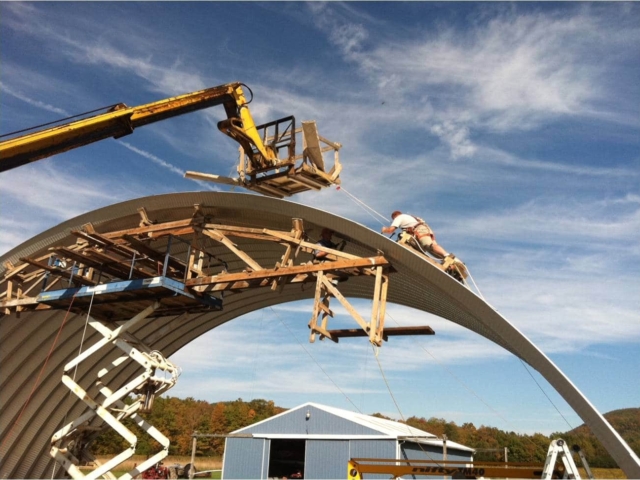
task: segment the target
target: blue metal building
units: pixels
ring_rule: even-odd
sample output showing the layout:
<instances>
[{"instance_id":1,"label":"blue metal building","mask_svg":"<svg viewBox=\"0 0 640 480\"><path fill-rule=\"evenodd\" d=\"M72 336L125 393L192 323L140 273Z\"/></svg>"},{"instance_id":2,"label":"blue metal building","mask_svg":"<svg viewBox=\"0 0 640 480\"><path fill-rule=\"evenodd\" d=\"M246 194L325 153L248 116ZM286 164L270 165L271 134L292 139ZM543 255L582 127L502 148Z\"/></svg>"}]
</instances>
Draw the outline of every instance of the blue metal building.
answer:
<instances>
[{"instance_id":1,"label":"blue metal building","mask_svg":"<svg viewBox=\"0 0 640 480\"><path fill-rule=\"evenodd\" d=\"M266 479L271 478L346 479L347 463L350 458L371 458L439 460L443 459L443 441L430 433L396 422L313 403L306 403L263 421L236 431L226 441L223 463L223 479ZM472 460L473 449L447 440L447 460ZM388 478L388 474L370 477Z\"/></svg>"}]
</instances>

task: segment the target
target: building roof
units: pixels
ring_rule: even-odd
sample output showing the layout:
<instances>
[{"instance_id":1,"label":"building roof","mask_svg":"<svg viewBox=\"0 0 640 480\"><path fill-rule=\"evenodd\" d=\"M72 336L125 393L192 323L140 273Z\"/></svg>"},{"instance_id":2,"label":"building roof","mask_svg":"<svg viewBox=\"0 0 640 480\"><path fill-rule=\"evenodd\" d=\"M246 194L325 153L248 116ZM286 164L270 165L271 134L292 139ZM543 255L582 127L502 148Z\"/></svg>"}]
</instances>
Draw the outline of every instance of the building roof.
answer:
<instances>
[{"instance_id":1,"label":"building roof","mask_svg":"<svg viewBox=\"0 0 640 480\"><path fill-rule=\"evenodd\" d=\"M235 431L231 433L243 433L251 429L255 437L291 438L285 434L265 434L259 433L259 426L272 421L276 418L288 415L298 410L313 407L376 431L380 435L368 435L381 439L385 438L408 441L436 446L442 446L443 440L430 433L393 420L385 419L311 402L307 402L272 417ZM344 438L344 435L296 435L295 438L303 438L307 437L316 439ZM447 440L447 447L455 449L474 452L473 449L458 443ZM362 434L357 438L366 438Z\"/></svg>"}]
</instances>

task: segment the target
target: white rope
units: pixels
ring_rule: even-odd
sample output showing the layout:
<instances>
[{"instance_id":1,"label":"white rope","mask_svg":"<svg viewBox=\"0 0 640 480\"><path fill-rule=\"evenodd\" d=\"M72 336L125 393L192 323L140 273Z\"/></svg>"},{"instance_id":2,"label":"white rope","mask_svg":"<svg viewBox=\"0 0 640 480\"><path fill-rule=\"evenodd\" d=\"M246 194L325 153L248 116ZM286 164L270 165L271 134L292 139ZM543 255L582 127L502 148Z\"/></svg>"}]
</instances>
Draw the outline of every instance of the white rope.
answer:
<instances>
[{"instance_id":1,"label":"white rope","mask_svg":"<svg viewBox=\"0 0 640 480\"><path fill-rule=\"evenodd\" d=\"M486 303L486 300L479 289L468 268L467 269L467 273L473 284L481 299L482 298Z\"/></svg>"},{"instance_id":2,"label":"white rope","mask_svg":"<svg viewBox=\"0 0 640 480\"><path fill-rule=\"evenodd\" d=\"M365 211L377 221L383 225L387 224L382 222L370 214L371 211L387 222L387 218L372 208L367 205L367 204L360 200L341 186L336 189L342 191L350 197L358 204L363 207L364 207Z\"/></svg>"},{"instance_id":3,"label":"white rope","mask_svg":"<svg viewBox=\"0 0 640 480\"><path fill-rule=\"evenodd\" d=\"M383 370L382 365L378 357L379 353L379 348L372 343L372 345L374 352L374 356L378 365L382 378L386 386L392 400L395 405L404 425L406 426L408 435L413 437L411 426L407 424L406 420L394 395L392 391L389 383ZM434 459L427 450L425 450L421 443L415 442L420 448L423 453L432 461L436 463L436 465L440 466L437 459Z\"/></svg>"},{"instance_id":4,"label":"white rope","mask_svg":"<svg viewBox=\"0 0 640 480\"><path fill-rule=\"evenodd\" d=\"M460 385L475 397L483 404L494 414L499 418L510 428L514 431L517 431L514 425L490 405L477 393L460 378L456 375L445 364L441 362L428 350L413 337L411 337L411 341L421 349L428 355L442 368ZM400 326L399 322L387 311L385 315L392 319L396 325ZM529 438L525 437L529 441L537 448L541 447L534 442Z\"/></svg>"},{"instance_id":5,"label":"white rope","mask_svg":"<svg viewBox=\"0 0 640 480\"><path fill-rule=\"evenodd\" d=\"M290 334L318 367L331 382L336 388L359 413L362 413L358 407L351 399L337 384L317 360L313 356L307 348L306 348L289 327L272 307L268 307L276 316L279 320L282 325L287 329Z\"/></svg>"}]
</instances>

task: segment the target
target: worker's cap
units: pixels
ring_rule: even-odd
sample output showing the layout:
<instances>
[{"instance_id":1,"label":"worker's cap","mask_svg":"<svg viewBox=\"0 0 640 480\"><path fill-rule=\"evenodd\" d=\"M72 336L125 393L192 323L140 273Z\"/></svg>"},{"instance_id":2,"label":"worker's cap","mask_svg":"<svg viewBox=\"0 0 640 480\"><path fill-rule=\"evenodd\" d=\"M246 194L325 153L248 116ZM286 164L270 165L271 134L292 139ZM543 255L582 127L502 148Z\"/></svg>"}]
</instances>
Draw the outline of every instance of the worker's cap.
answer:
<instances>
[{"instance_id":1,"label":"worker's cap","mask_svg":"<svg viewBox=\"0 0 640 480\"><path fill-rule=\"evenodd\" d=\"M334 231L328 228L323 228L321 232L321 235L330 234L332 234L331 235L335 233Z\"/></svg>"}]
</instances>

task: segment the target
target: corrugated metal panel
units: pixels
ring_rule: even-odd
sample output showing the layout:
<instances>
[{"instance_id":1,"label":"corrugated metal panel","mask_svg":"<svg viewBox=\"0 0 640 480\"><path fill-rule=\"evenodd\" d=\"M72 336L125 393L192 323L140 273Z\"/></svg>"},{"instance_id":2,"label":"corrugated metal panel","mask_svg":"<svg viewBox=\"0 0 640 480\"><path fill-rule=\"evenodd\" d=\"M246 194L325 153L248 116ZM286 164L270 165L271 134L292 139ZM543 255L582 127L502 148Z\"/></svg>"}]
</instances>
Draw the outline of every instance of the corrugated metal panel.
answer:
<instances>
[{"instance_id":1,"label":"corrugated metal panel","mask_svg":"<svg viewBox=\"0 0 640 480\"><path fill-rule=\"evenodd\" d=\"M76 243L70 232L91 221L98 232L133 227L139 225L138 207L144 207L153 220L161 222L185 218L193 213L193 204L201 204L204 215L210 215L220 222L244 226L290 229L292 217L303 218L306 230L314 237L324 227L330 228L348 241L346 252L370 257L380 250L396 269L389 284L388 301L431 313L452 321L481 335L519 356L542 374L584 420L630 478L640 478L640 460L602 416L560 370L527 338L482 299L412 251L361 225L317 209L290 202L246 194L211 192L193 192L154 196L128 201L84 214L38 235L0 258L0 273L6 271L6 261L17 262L21 257L38 255L55 245ZM10 388L0 387L0 436L3 440L0 449L0 478L39 478L52 476L53 462L48 456L50 435L61 426L65 413L74 418L85 406L70 398L67 389L58 381L63 366L78 350L85 320L82 315L70 316L61 334L66 338L57 344L51 355L47 368L19 422L17 417L38 377L39 372L65 315L64 311L48 312L24 312L19 320L13 315L0 317L1 383L6 379ZM132 332L151 347L169 356L202 334L243 314L270 306L313 297L313 288L302 292L298 287L286 286L280 295L274 295L269 288L228 295L222 312L156 318ZM350 279L340 287L346 297L369 298L374 284L366 275ZM266 265L279 262L282 252L255 242L242 242L242 248ZM118 389L136 374L136 366L123 368L109 380L110 389ZM93 358L84 365L87 383L99 363L114 355L113 349L104 348L103 358ZM172 334L158 337L155 332L173 322ZM229 256L226 260L231 270L238 269L242 262ZM32 341L36 343L24 348L15 348Z\"/></svg>"},{"instance_id":2,"label":"corrugated metal panel","mask_svg":"<svg viewBox=\"0 0 640 480\"><path fill-rule=\"evenodd\" d=\"M265 456L268 460L268 440L247 438L227 438L224 459L223 479L257 479L266 478L264 465L265 461Z\"/></svg>"},{"instance_id":3,"label":"corrugated metal panel","mask_svg":"<svg viewBox=\"0 0 640 480\"><path fill-rule=\"evenodd\" d=\"M342 479L346 478L347 472L347 465L349 457L349 441L343 440L308 440L306 447L305 472L305 479Z\"/></svg>"},{"instance_id":4,"label":"corrugated metal panel","mask_svg":"<svg viewBox=\"0 0 640 480\"><path fill-rule=\"evenodd\" d=\"M392 459L396 459L397 444L397 440L351 440L349 457L352 458L371 458ZM373 479L388 479L390 475L386 474L374 475L376 474L366 474L366 480Z\"/></svg>"},{"instance_id":5,"label":"corrugated metal panel","mask_svg":"<svg viewBox=\"0 0 640 480\"><path fill-rule=\"evenodd\" d=\"M412 442L401 443L401 458L407 459L424 460L443 460L443 453L442 448L429 445L419 444ZM447 448L447 460L470 460L472 456L471 452L467 452L455 449Z\"/></svg>"},{"instance_id":6,"label":"corrugated metal panel","mask_svg":"<svg viewBox=\"0 0 640 480\"><path fill-rule=\"evenodd\" d=\"M315 406L309 405L307 407L291 410L255 425L247 427L238 431L244 433L269 434L315 434L330 435L334 434L339 435L374 435L380 432L327 412ZM305 418L309 412L309 419Z\"/></svg>"}]
</instances>

